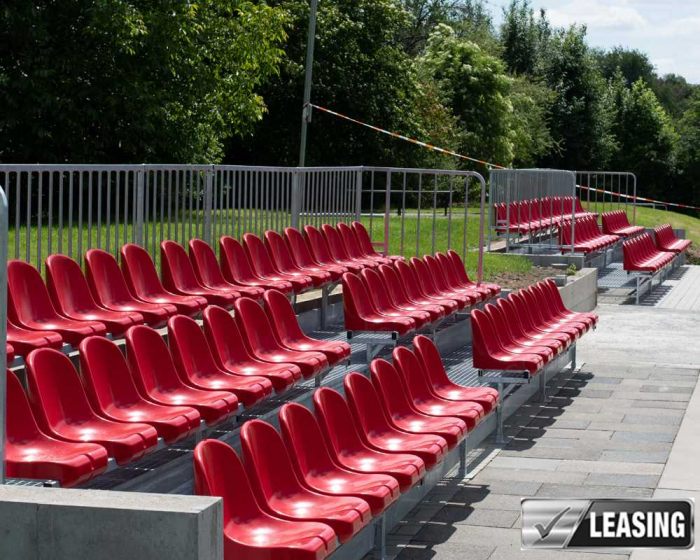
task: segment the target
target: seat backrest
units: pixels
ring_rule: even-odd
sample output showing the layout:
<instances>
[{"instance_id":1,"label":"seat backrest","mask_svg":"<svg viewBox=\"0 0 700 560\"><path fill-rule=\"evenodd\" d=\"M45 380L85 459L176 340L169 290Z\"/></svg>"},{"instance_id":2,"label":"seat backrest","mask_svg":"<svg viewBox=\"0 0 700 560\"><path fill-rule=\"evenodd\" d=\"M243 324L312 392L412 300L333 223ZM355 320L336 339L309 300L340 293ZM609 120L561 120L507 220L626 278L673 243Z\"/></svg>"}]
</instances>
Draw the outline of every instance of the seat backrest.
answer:
<instances>
[{"instance_id":1,"label":"seat backrest","mask_svg":"<svg viewBox=\"0 0 700 560\"><path fill-rule=\"evenodd\" d=\"M449 384L450 380L445 370L444 365L438 350L433 341L423 335L417 335L413 340L414 352L421 362L430 379L435 383L444 384Z\"/></svg>"},{"instance_id":2,"label":"seat backrest","mask_svg":"<svg viewBox=\"0 0 700 560\"><path fill-rule=\"evenodd\" d=\"M506 323L506 320L500 308L492 304L486 304L484 307L484 312L490 320L501 346L507 346L515 343L512 332L508 327Z\"/></svg>"},{"instance_id":3,"label":"seat backrest","mask_svg":"<svg viewBox=\"0 0 700 560\"><path fill-rule=\"evenodd\" d=\"M354 452L365 449L356 427L350 410L345 400L337 391L325 387L317 390L314 394L314 408L316 417L326 442L336 455L341 455L345 452Z\"/></svg>"},{"instance_id":4,"label":"seat backrest","mask_svg":"<svg viewBox=\"0 0 700 560\"><path fill-rule=\"evenodd\" d=\"M7 265L8 316L11 321L20 325L37 320L48 320L56 318L57 314L44 284L38 271L31 264L17 260L10 260Z\"/></svg>"},{"instance_id":5,"label":"seat backrest","mask_svg":"<svg viewBox=\"0 0 700 560\"><path fill-rule=\"evenodd\" d=\"M27 396L18 378L11 370L6 369L6 385L7 389L6 398L7 405L6 418L6 430L8 443L26 444L36 439L41 435L28 401Z\"/></svg>"},{"instance_id":6,"label":"seat backrest","mask_svg":"<svg viewBox=\"0 0 700 560\"><path fill-rule=\"evenodd\" d=\"M198 283L206 286L210 286L218 284L223 284L225 280L218 263L214 250L208 243L201 239L193 238L188 242L189 250L189 257L193 267Z\"/></svg>"},{"instance_id":7,"label":"seat backrest","mask_svg":"<svg viewBox=\"0 0 700 560\"><path fill-rule=\"evenodd\" d=\"M286 240L295 263L301 267L315 267L317 264L308 245L301 232L294 228L290 227L284 229Z\"/></svg>"},{"instance_id":8,"label":"seat backrest","mask_svg":"<svg viewBox=\"0 0 700 560\"><path fill-rule=\"evenodd\" d=\"M234 304L236 322L243 337L249 351L253 353L279 350L280 346L276 339L274 332L265 312L259 304L250 298L242 297L237 300Z\"/></svg>"},{"instance_id":9,"label":"seat backrest","mask_svg":"<svg viewBox=\"0 0 700 560\"><path fill-rule=\"evenodd\" d=\"M335 465L315 416L308 408L296 403L287 403L281 409L279 413L280 432L292 459L293 464L299 478L303 479L310 473L318 474L333 469Z\"/></svg>"},{"instance_id":10,"label":"seat backrest","mask_svg":"<svg viewBox=\"0 0 700 560\"><path fill-rule=\"evenodd\" d=\"M378 269L388 293L393 303L399 305L409 303L409 298L401 281L396 271L393 267L386 265L380 265L379 269Z\"/></svg>"},{"instance_id":11,"label":"seat backrest","mask_svg":"<svg viewBox=\"0 0 700 560\"><path fill-rule=\"evenodd\" d=\"M263 276L273 275L277 272L270 255L263 242L258 236L250 233L243 234L243 243L250 261L256 273Z\"/></svg>"},{"instance_id":12,"label":"seat backrest","mask_svg":"<svg viewBox=\"0 0 700 560\"><path fill-rule=\"evenodd\" d=\"M386 409L392 417L402 416L415 413L415 409L410 401L405 382L400 373L396 370L395 366L383 359L376 359L371 362L370 368L371 380Z\"/></svg>"},{"instance_id":13,"label":"seat backrest","mask_svg":"<svg viewBox=\"0 0 700 560\"><path fill-rule=\"evenodd\" d=\"M252 265L244 248L238 240L229 236L222 236L219 241L220 247L220 259L221 269L226 280L233 282L237 282L244 283L257 280L257 276L254 272Z\"/></svg>"},{"instance_id":14,"label":"seat backrest","mask_svg":"<svg viewBox=\"0 0 700 560\"><path fill-rule=\"evenodd\" d=\"M520 335L528 330L523 323L512 302L506 298L499 298L496 305L499 307L506 321L506 326L513 337Z\"/></svg>"},{"instance_id":15,"label":"seat backrest","mask_svg":"<svg viewBox=\"0 0 700 560\"><path fill-rule=\"evenodd\" d=\"M371 298L375 308L381 312L394 312L396 309L390 298L389 294L382 278L378 273L371 269L366 268L361 271L360 275Z\"/></svg>"},{"instance_id":16,"label":"seat backrest","mask_svg":"<svg viewBox=\"0 0 700 560\"><path fill-rule=\"evenodd\" d=\"M430 255L424 255L423 261L431 275L434 284L439 290L444 291L449 290L449 287L446 281L447 271L444 271L440 263L436 259L436 258Z\"/></svg>"},{"instance_id":17,"label":"seat backrest","mask_svg":"<svg viewBox=\"0 0 700 560\"><path fill-rule=\"evenodd\" d=\"M367 230L363 224L358 221L352 222L352 228L355 233L361 250L365 255L370 256L376 255L378 254L372 244L371 238Z\"/></svg>"},{"instance_id":18,"label":"seat backrest","mask_svg":"<svg viewBox=\"0 0 700 560\"><path fill-rule=\"evenodd\" d=\"M85 255L85 269L87 281L95 301L102 305L108 305L116 303L126 303L132 301L132 296L129 291L125 280L115 258L108 252L98 249L90 249Z\"/></svg>"},{"instance_id":19,"label":"seat backrest","mask_svg":"<svg viewBox=\"0 0 700 560\"><path fill-rule=\"evenodd\" d=\"M424 297L414 271L405 261L400 261L395 264L395 269L401 281L406 292L410 298L415 301L422 300Z\"/></svg>"},{"instance_id":20,"label":"seat backrest","mask_svg":"<svg viewBox=\"0 0 700 560\"><path fill-rule=\"evenodd\" d=\"M229 312L218 306L210 306L205 309L203 314L205 335L216 364L221 368L226 368L234 365L248 362L253 359L246 347L243 337L234 318Z\"/></svg>"},{"instance_id":21,"label":"seat backrest","mask_svg":"<svg viewBox=\"0 0 700 560\"><path fill-rule=\"evenodd\" d=\"M349 260L350 257L337 230L328 224L322 224L321 229L330 250L331 255L337 260Z\"/></svg>"},{"instance_id":22,"label":"seat backrest","mask_svg":"<svg viewBox=\"0 0 700 560\"><path fill-rule=\"evenodd\" d=\"M265 502L276 496L282 497L299 492L301 487L287 450L280 436L273 426L260 420L252 420L244 423L240 433L241 447L245 465L248 471L255 473L255 477L250 480L256 498L260 503Z\"/></svg>"},{"instance_id":23,"label":"seat backrest","mask_svg":"<svg viewBox=\"0 0 700 560\"><path fill-rule=\"evenodd\" d=\"M422 260L415 257L410 258L410 265L423 291L428 294L433 294L437 292L433 277L426 265Z\"/></svg>"},{"instance_id":24,"label":"seat backrest","mask_svg":"<svg viewBox=\"0 0 700 560\"><path fill-rule=\"evenodd\" d=\"M140 246L133 244L127 244L121 247L122 263L122 270L123 274L131 293L138 297L144 296L148 297L153 295L162 293L164 291L154 264L149 254Z\"/></svg>"},{"instance_id":25,"label":"seat backrest","mask_svg":"<svg viewBox=\"0 0 700 560\"><path fill-rule=\"evenodd\" d=\"M43 348L31 352L27 358L26 372L29 398L34 415L41 430L47 433L52 432L51 428L65 423L78 424L94 419L95 415L91 408L79 376L70 359L64 354L56 350Z\"/></svg>"},{"instance_id":26,"label":"seat backrest","mask_svg":"<svg viewBox=\"0 0 700 560\"><path fill-rule=\"evenodd\" d=\"M445 276L446 281L448 285L457 286L459 283L455 269L454 263L452 261L448 256L443 253L439 252L435 254L435 259L440 266L440 270Z\"/></svg>"},{"instance_id":27,"label":"seat backrest","mask_svg":"<svg viewBox=\"0 0 700 560\"><path fill-rule=\"evenodd\" d=\"M193 266L186 252L185 248L178 243L169 240L162 242L160 247L161 253L161 271L164 288L174 291L178 290L185 291L192 289L198 290L201 287L196 277Z\"/></svg>"},{"instance_id":28,"label":"seat backrest","mask_svg":"<svg viewBox=\"0 0 700 560\"><path fill-rule=\"evenodd\" d=\"M183 382L187 382L187 380L219 371L204 333L196 321L187 316L175 315L168 320L168 342L171 354L178 374Z\"/></svg>"},{"instance_id":29,"label":"seat backrest","mask_svg":"<svg viewBox=\"0 0 700 560\"><path fill-rule=\"evenodd\" d=\"M46 283L52 302L57 310L65 315L74 312L83 312L94 310L97 306L91 295L90 290L79 264L71 258L64 255L55 254L46 258Z\"/></svg>"},{"instance_id":30,"label":"seat backrest","mask_svg":"<svg viewBox=\"0 0 700 560\"><path fill-rule=\"evenodd\" d=\"M339 222L335 228L342 240L347 253L352 258L364 258L365 256L361 249L354 231L344 222Z\"/></svg>"},{"instance_id":31,"label":"seat backrest","mask_svg":"<svg viewBox=\"0 0 700 560\"><path fill-rule=\"evenodd\" d=\"M484 360L487 360L501 351L497 336L491 321L483 311L475 309L471 311L472 342L473 352L473 363L475 368L484 368Z\"/></svg>"},{"instance_id":32,"label":"seat backrest","mask_svg":"<svg viewBox=\"0 0 700 560\"><path fill-rule=\"evenodd\" d=\"M378 313L360 277L351 273L345 273L342 278L343 294L343 302L346 318L350 317L368 317Z\"/></svg>"},{"instance_id":33,"label":"seat backrest","mask_svg":"<svg viewBox=\"0 0 700 560\"><path fill-rule=\"evenodd\" d=\"M449 249L447 253L448 258L452 261L454 270L457 276L461 283L466 284L470 284L472 283L468 276L464 263L460 255L456 251Z\"/></svg>"},{"instance_id":34,"label":"seat backrest","mask_svg":"<svg viewBox=\"0 0 700 560\"><path fill-rule=\"evenodd\" d=\"M150 394L156 391L161 392L169 392L182 386L170 353L165 342L159 333L152 328L140 325L132 327L126 332L127 361L135 383L142 394Z\"/></svg>"},{"instance_id":35,"label":"seat backrest","mask_svg":"<svg viewBox=\"0 0 700 560\"><path fill-rule=\"evenodd\" d=\"M255 498L246 469L235 451L227 444L218 440L209 439L201 442L196 446L194 453L194 479L195 491L196 495L220 497L223 499L223 526L227 525L235 518L237 523L244 524L246 521L260 516L262 512Z\"/></svg>"},{"instance_id":36,"label":"seat backrest","mask_svg":"<svg viewBox=\"0 0 700 560\"><path fill-rule=\"evenodd\" d=\"M304 228L304 233L307 241L315 260L322 264L333 263L335 259L333 257L327 242L325 238L318 229L310 225L306 225Z\"/></svg>"},{"instance_id":37,"label":"seat backrest","mask_svg":"<svg viewBox=\"0 0 700 560\"><path fill-rule=\"evenodd\" d=\"M363 427L361 431L367 434L379 434L393 429L387 417L385 409L371 381L359 373L349 373L344 380L344 394L356 424Z\"/></svg>"},{"instance_id":38,"label":"seat backrest","mask_svg":"<svg viewBox=\"0 0 700 560\"><path fill-rule=\"evenodd\" d=\"M284 271L289 270L293 270L297 268L288 246L283 237L277 231L269 230L264 233L265 240L265 244L277 268Z\"/></svg>"},{"instance_id":39,"label":"seat backrest","mask_svg":"<svg viewBox=\"0 0 700 560\"><path fill-rule=\"evenodd\" d=\"M287 342L298 340L305 337L291 303L284 294L276 290L267 290L263 297L265 305L265 311L272 326L280 341Z\"/></svg>"},{"instance_id":40,"label":"seat backrest","mask_svg":"<svg viewBox=\"0 0 700 560\"><path fill-rule=\"evenodd\" d=\"M79 347L80 353L80 369L89 400L94 410L104 410L112 406L118 407L131 406L142 400L133 379L125 358L119 348L111 341L103 337L89 337L82 340Z\"/></svg>"},{"instance_id":41,"label":"seat backrest","mask_svg":"<svg viewBox=\"0 0 700 560\"><path fill-rule=\"evenodd\" d=\"M392 359L398 372L402 375L405 380L408 393L413 400L430 397L431 393L427 379L427 375L423 368L422 364L414 353L406 347L396 347L392 353Z\"/></svg>"}]
</instances>

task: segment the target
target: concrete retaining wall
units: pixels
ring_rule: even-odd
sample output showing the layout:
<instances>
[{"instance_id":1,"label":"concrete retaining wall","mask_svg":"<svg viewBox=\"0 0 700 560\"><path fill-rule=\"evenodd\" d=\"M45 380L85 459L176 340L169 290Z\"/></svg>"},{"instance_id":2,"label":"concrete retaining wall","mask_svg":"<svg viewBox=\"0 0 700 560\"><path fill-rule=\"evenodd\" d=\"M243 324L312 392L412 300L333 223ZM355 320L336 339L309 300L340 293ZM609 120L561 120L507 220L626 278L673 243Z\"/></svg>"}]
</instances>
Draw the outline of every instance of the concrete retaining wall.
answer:
<instances>
[{"instance_id":1,"label":"concrete retaining wall","mask_svg":"<svg viewBox=\"0 0 700 560\"><path fill-rule=\"evenodd\" d=\"M559 288L562 299L566 307L573 311L582 312L588 312L594 310L597 305L597 268L584 268L575 275L568 278L567 285Z\"/></svg>"},{"instance_id":2,"label":"concrete retaining wall","mask_svg":"<svg viewBox=\"0 0 700 560\"><path fill-rule=\"evenodd\" d=\"M0 557L4 560L59 560L97 558L102 560L223 560L222 502L219 498L43 488L0 486Z\"/></svg>"}]
</instances>

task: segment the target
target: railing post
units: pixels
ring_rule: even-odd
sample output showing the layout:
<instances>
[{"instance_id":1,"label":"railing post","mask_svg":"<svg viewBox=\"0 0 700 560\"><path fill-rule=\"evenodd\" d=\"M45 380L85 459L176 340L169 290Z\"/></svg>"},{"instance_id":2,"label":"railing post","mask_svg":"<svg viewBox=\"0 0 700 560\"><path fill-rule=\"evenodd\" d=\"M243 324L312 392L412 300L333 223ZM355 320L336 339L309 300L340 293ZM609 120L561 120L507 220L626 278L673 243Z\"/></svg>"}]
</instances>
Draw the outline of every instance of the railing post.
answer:
<instances>
[{"instance_id":1,"label":"railing post","mask_svg":"<svg viewBox=\"0 0 700 560\"><path fill-rule=\"evenodd\" d=\"M145 164L137 171L136 198L136 213L134 226L136 230L136 243L143 248L144 245L144 214L145 192L145 174L148 172Z\"/></svg>"},{"instance_id":2,"label":"railing post","mask_svg":"<svg viewBox=\"0 0 700 560\"><path fill-rule=\"evenodd\" d=\"M478 261L477 282L477 286L481 286L483 275L483 266L484 244L484 230L485 204L486 187L485 180L482 175L478 174L476 175L480 182L481 186L480 216L479 233L479 248ZM465 256L465 263L466 261L466 254Z\"/></svg>"},{"instance_id":3,"label":"railing post","mask_svg":"<svg viewBox=\"0 0 700 560\"><path fill-rule=\"evenodd\" d=\"M6 372L7 362L6 345L7 311L7 283L8 221L7 200L4 190L0 186L0 239L4 240L0 244L0 484L5 484L5 452L7 397L6 389L7 385Z\"/></svg>"},{"instance_id":4,"label":"railing post","mask_svg":"<svg viewBox=\"0 0 700 560\"><path fill-rule=\"evenodd\" d=\"M212 164L205 172L206 174L204 186L204 216L203 239L209 244L211 244L211 237L213 205L213 187L214 167Z\"/></svg>"},{"instance_id":5,"label":"railing post","mask_svg":"<svg viewBox=\"0 0 700 560\"><path fill-rule=\"evenodd\" d=\"M356 178L355 208L355 221L361 221L362 190L363 174L364 168L362 168L357 171Z\"/></svg>"},{"instance_id":6,"label":"railing post","mask_svg":"<svg viewBox=\"0 0 700 560\"><path fill-rule=\"evenodd\" d=\"M390 207L391 187L392 172L389 169L386 174L385 199L384 235L384 255L389 255L390 230L390 215L391 211Z\"/></svg>"},{"instance_id":7,"label":"railing post","mask_svg":"<svg viewBox=\"0 0 700 560\"><path fill-rule=\"evenodd\" d=\"M291 227L295 229L299 230L300 226L300 217L302 210L302 194L301 175L306 173L301 169L296 169L292 171L291 210L290 208L291 216Z\"/></svg>"}]
</instances>

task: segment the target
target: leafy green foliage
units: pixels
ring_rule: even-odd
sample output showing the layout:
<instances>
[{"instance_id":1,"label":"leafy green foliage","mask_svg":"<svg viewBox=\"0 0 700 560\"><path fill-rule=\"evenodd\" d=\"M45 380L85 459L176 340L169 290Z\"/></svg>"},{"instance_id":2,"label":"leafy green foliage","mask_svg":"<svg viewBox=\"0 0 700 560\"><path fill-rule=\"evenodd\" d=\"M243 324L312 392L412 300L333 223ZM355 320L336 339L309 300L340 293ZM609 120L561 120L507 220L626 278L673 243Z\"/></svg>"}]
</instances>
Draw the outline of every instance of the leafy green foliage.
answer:
<instances>
[{"instance_id":1,"label":"leafy green foliage","mask_svg":"<svg viewBox=\"0 0 700 560\"><path fill-rule=\"evenodd\" d=\"M642 79L646 84L650 86L654 83L655 77L655 71L653 65L646 54L636 49L629 49L622 47L615 47L609 51L600 53L598 61L604 78L609 79L613 78L619 71L623 77L628 87Z\"/></svg>"}]
</instances>

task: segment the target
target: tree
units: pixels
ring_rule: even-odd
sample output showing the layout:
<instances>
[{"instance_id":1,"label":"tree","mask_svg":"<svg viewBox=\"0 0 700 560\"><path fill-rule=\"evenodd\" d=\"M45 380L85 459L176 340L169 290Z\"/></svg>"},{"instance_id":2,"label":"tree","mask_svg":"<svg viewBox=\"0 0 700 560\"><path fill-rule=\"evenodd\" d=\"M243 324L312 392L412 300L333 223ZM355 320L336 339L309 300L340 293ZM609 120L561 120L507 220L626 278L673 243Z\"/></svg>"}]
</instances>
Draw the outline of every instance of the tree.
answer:
<instances>
[{"instance_id":1,"label":"tree","mask_svg":"<svg viewBox=\"0 0 700 560\"><path fill-rule=\"evenodd\" d=\"M231 135L248 133L266 109L258 90L279 68L285 36L283 10L242 0L205 0L195 3L172 0L77 0L70 2L7 0L0 9L0 82L4 95L0 110L1 160L19 162L78 162L122 163L167 161L190 162L212 162L221 158L222 141Z\"/></svg>"},{"instance_id":2,"label":"tree","mask_svg":"<svg viewBox=\"0 0 700 560\"><path fill-rule=\"evenodd\" d=\"M503 47L503 58L510 72L517 74L533 74L537 63L538 39L537 29L533 11L530 4L529 0L511 0L509 6L503 9L504 21L501 26L501 40Z\"/></svg>"},{"instance_id":3,"label":"tree","mask_svg":"<svg viewBox=\"0 0 700 560\"><path fill-rule=\"evenodd\" d=\"M656 79L652 86L660 102L671 116L675 119L679 120L690 107L694 94L700 90L700 86L689 84L684 77L674 74L668 74L664 76Z\"/></svg>"},{"instance_id":4,"label":"tree","mask_svg":"<svg viewBox=\"0 0 700 560\"><path fill-rule=\"evenodd\" d=\"M649 59L648 55L636 49L630 49L619 46L613 48L609 51L605 52L599 54L599 62L603 76L607 80L612 79L619 71L624 78L627 86L631 86L641 79L649 86L653 84L656 78L654 66Z\"/></svg>"},{"instance_id":5,"label":"tree","mask_svg":"<svg viewBox=\"0 0 700 560\"><path fill-rule=\"evenodd\" d=\"M677 182L678 186L675 190L675 200L685 202L700 207L700 90L696 90L688 102L688 107L684 113L679 125L680 135L678 145L678 161L682 174Z\"/></svg>"},{"instance_id":6,"label":"tree","mask_svg":"<svg viewBox=\"0 0 700 560\"><path fill-rule=\"evenodd\" d=\"M513 80L509 98L513 107L512 124L514 131L514 167L531 167L536 166L538 162L552 153L560 153L552 137L550 130L551 107L556 99L556 94L543 85L522 77L518 77Z\"/></svg>"}]
</instances>

